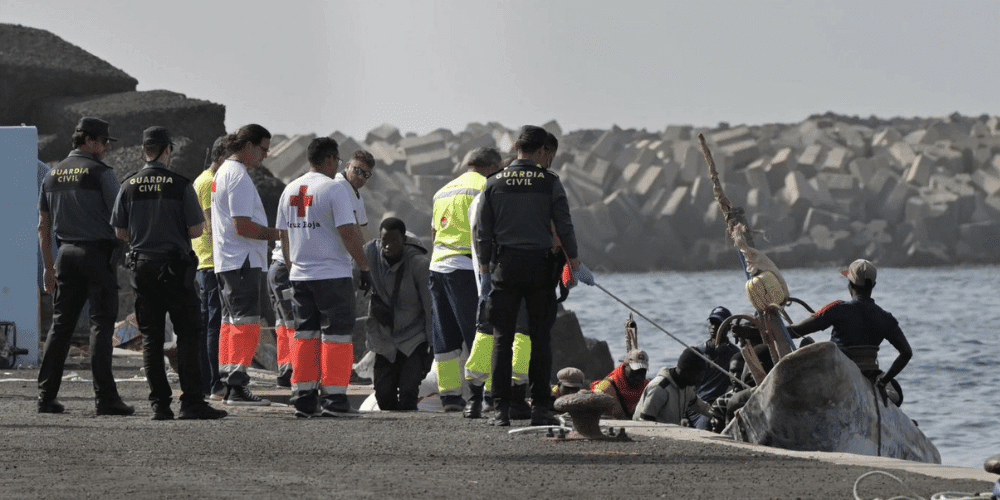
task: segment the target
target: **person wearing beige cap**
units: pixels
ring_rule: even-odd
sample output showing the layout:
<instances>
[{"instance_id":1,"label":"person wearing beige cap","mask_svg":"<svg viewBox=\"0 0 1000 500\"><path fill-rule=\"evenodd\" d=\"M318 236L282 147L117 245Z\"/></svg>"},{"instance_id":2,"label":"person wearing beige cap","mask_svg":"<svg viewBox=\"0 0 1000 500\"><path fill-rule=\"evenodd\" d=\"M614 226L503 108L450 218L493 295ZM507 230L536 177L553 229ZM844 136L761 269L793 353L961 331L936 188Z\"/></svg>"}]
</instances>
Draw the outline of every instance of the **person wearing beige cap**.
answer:
<instances>
[{"instance_id":1,"label":"person wearing beige cap","mask_svg":"<svg viewBox=\"0 0 1000 500\"><path fill-rule=\"evenodd\" d=\"M872 297L872 291L876 283L877 269L869 260L857 259L841 273L847 278L851 301L838 300L827 305L805 320L788 328L794 337L801 337L832 326L831 339L842 351L858 365L864 375L882 388L892 383L912 357L912 350L896 319L876 304ZM877 353L883 340L887 340L899 353L887 371L883 372L878 368ZM900 404L902 399L898 384L894 384L897 393L896 404Z\"/></svg>"},{"instance_id":2,"label":"person wearing beige cap","mask_svg":"<svg viewBox=\"0 0 1000 500\"><path fill-rule=\"evenodd\" d=\"M580 369L573 367L565 367L557 372L557 377L558 383L552 388L553 400L562 396L576 393L585 388L586 388L585 377L584 373Z\"/></svg>"},{"instance_id":3,"label":"person wearing beige cap","mask_svg":"<svg viewBox=\"0 0 1000 500\"><path fill-rule=\"evenodd\" d=\"M649 364L648 354L644 350L634 349L627 353L622 363L604 378L591 384L591 389L595 392L602 392L612 396L615 400L615 404L604 414L616 419L630 419L642 394L649 381L646 377Z\"/></svg>"}]
</instances>

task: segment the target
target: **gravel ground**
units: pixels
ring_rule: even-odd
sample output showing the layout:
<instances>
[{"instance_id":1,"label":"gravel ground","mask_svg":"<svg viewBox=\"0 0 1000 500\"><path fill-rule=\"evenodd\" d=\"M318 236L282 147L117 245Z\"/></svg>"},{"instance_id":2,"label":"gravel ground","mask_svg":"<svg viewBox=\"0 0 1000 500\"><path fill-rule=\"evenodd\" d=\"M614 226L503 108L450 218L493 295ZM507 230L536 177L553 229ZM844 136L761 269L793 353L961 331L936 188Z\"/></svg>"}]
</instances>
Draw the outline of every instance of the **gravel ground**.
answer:
<instances>
[{"instance_id":1,"label":"gravel ground","mask_svg":"<svg viewBox=\"0 0 1000 500\"><path fill-rule=\"evenodd\" d=\"M529 434L509 435L505 429L489 427L484 420L466 420L455 414L431 413L366 414L354 419L295 419L289 407L229 408L231 416L221 421L151 421L145 381L119 381L119 389L126 401L138 408L133 417L97 417L94 412L91 385L86 381L64 381L59 399L68 409L62 416L35 414L35 370L2 372L0 387L0 498L289 498L656 498L699 499L738 498L852 498L855 479L872 469L767 453L767 449L637 435L632 443L560 441ZM988 481L950 480L891 470L906 486L884 477L867 478L860 487L861 498L886 498L909 493L927 498L940 491L984 492L993 488ZM137 356L115 356L117 378L138 378L140 360ZM67 370L89 378L87 366L70 364Z\"/></svg>"}]
</instances>

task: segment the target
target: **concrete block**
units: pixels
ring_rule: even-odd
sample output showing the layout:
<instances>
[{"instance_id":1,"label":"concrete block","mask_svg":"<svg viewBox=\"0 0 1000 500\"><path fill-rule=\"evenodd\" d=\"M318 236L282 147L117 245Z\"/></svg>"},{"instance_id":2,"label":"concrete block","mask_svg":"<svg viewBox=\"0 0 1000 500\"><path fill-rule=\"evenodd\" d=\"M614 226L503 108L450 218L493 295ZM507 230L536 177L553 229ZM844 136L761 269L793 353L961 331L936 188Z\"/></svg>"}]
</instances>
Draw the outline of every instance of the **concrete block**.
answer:
<instances>
[{"instance_id":1,"label":"concrete block","mask_svg":"<svg viewBox=\"0 0 1000 500\"><path fill-rule=\"evenodd\" d=\"M467 138L458 144L455 154L460 164L469 152L477 148L484 147L496 147L496 141L492 134L484 131L483 133ZM465 168L463 165L461 168Z\"/></svg>"},{"instance_id":2,"label":"concrete block","mask_svg":"<svg viewBox=\"0 0 1000 500\"><path fill-rule=\"evenodd\" d=\"M586 176L596 185L600 186L602 193L608 191L615 182L618 176L618 169L610 162L596 155L589 155L588 164L584 166Z\"/></svg>"},{"instance_id":3,"label":"concrete block","mask_svg":"<svg viewBox=\"0 0 1000 500\"><path fill-rule=\"evenodd\" d=\"M408 158L412 156L432 152L439 151L446 148L445 141L445 137L440 132L433 132L423 136L410 136L402 139L400 146L404 151Z\"/></svg>"},{"instance_id":4,"label":"concrete block","mask_svg":"<svg viewBox=\"0 0 1000 500\"><path fill-rule=\"evenodd\" d=\"M263 165L269 169L275 176L286 183L300 176L304 170L308 170L307 147L315 137L315 133L306 135L295 135L276 144L272 142L268 157L263 161Z\"/></svg>"},{"instance_id":5,"label":"concrete block","mask_svg":"<svg viewBox=\"0 0 1000 500\"><path fill-rule=\"evenodd\" d=\"M783 197L786 205L791 209L793 213L800 214L802 218L817 198L818 194L814 188L810 185L801 171L789 172L786 178L783 193Z\"/></svg>"},{"instance_id":6,"label":"concrete block","mask_svg":"<svg viewBox=\"0 0 1000 500\"><path fill-rule=\"evenodd\" d=\"M753 168L749 167L744 170L743 174L747 188L751 190L756 190L756 196L761 197L770 198L771 194L771 188L768 175L764 168Z\"/></svg>"},{"instance_id":7,"label":"concrete block","mask_svg":"<svg viewBox=\"0 0 1000 500\"><path fill-rule=\"evenodd\" d=\"M755 236L755 242L758 247L787 244L795 241L798 237L800 227L794 219L790 217L785 217L775 216L769 213L756 213L751 214L750 223L752 228L762 234Z\"/></svg>"},{"instance_id":8,"label":"concrete block","mask_svg":"<svg viewBox=\"0 0 1000 500\"><path fill-rule=\"evenodd\" d=\"M636 199L629 193L622 190L618 190L606 197L603 201L609 212L612 224L622 232L630 225L634 222L643 222L639 215L641 207Z\"/></svg>"},{"instance_id":9,"label":"concrete block","mask_svg":"<svg viewBox=\"0 0 1000 500\"><path fill-rule=\"evenodd\" d=\"M874 212L881 218L892 224L899 222L902 216L907 201L914 193L913 188L905 183L900 182L895 185L882 202L876 205Z\"/></svg>"},{"instance_id":10,"label":"concrete block","mask_svg":"<svg viewBox=\"0 0 1000 500\"><path fill-rule=\"evenodd\" d=\"M407 154L406 172L411 175L449 175L453 172L454 162L450 153L447 149L439 149L417 154Z\"/></svg>"},{"instance_id":11,"label":"concrete block","mask_svg":"<svg viewBox=\"0 0 1000 500\"><path fill-rule=\"evenodd\" d=\"M516 139L514 133L504 130L494 130L492 134L493 134L498 151L502 154L508 154L514 151L514 146Z\"/></svg>"},{"instance_id":12,"label":"concrete block","mask_svg":"<svg viewBox=\"0 0 1000 500\"><path fill-rule=\"evenodd\" d=\"M402 137L398 128L389 124L383 124L371 130L366 134L365 143L370 145L376 142L383 142L391 144L395 144L402 140Z\"/></svg>"},{"instance_id":13,"label":"concrete block","mask_svg":"<svg viewBox=\"0 0 1000 500\"><path fill-rule=\"evenodd\" d=\"M579 170L567 170L568 175L566 183L572 183L580 199L582 205L588 205L601 200L604 196L604 190L601 186L593 182L589 176Z\"/></svg>"},{"instance_id":14,"label":"concrete block","mask_svg":"<svg viewBox=\"0 0 1000 500\"><path fill-rule=\"evenodd\" d=\"M633 177L630 181L629 187L639 196L644 199L648 198L650 194L656 190L673 188L673 183L671 177L676 177L676 168L671 168L671 164L663 166L651 166Z\"/></svg>"},{"instance_id":15,"label":"concrete block","mask_svg":"<svg viewBox=\"0 0 1000 500\"><path fill-rule=\"evenodd\" d=\"M549 121L542 125L542 128L551 133L558 139L562 137L563 133L562 127L559 124L555 119Z\"/></svg>"},{"instance_id":16,"label":"concrete block","mask_svg":"<svg viewBox=\"0 0 1000 500\"><path fill-rule=\"evenodd\" d=\"M655 188L646 197L640 209L640 214L643 220L651 220L658 216L667 202L672 189L659 188Z\"/></svg>"},{"instance_id":17,"label":"concrete block","mask_svg":"<svg viewBox=\"0 0 1000 500\"><path fill-rule=\"evenodd\" d=\"M1000 177L997 176L984 169L973 171L972 177L973 183L977 186L988 196L996 194L1000 189Z\"/></svg>"},{"instance_id":18,"label":"concrete block","mask_svg":"<svg viewBox=\"0 0 1000 500\"><path fill-rule=\"evenodd\" d=\"M754 213L768 209L771 203L772 197L761 189L756 188L752 188L747 191L745 204L746 210L750 213Z\"/></svg>"},{"instance_id":19,"label":"concrete block","mask_svg":"<svg viewBox=\"0 0 1000 500\"><path fill-rule=\"evenodd\" d=\"M1000 221L985 221L983 222L967 223L959 225L959 242L964 243L970 251L969 257L979 261L992 262L996 262L997 258L995 254L997 242L1000 241Z\"/></svg>"},{"instance_id":20,"label":"concrete block","mask_svg":"<svg viewBox=\"0 0 1000 500\"><path fill-rule=\"evenodd\" d=\"M454 178L452 175L413 175L413 180L416 187L421 193L433 196L436 192Z\"/></svg>"},{"instance_id":21,"label":"concrete block","mask_svg":"<svg viewBox=\"0 0 1000 500\"><path fill-rule=\"evenodd\" d=\"M709 134L707 138L709 142L717 146L723 146L740 142L754 139L748 126L739 126L737 127L723 130Z\"/></svg>"},{"instance_id":22,"label":"concrete block","mask_svg":"<svg viewBox=\"0 0 1000 500\"><path fill-rule=\"evenodd\" d=\"M597 240L603 243L609 242L615 239L618 234L618 228L614 223L612 218L610 209L603 202L598 202L587 206L580 211L589 213L594 225L591 229L594 236Z\"/></svg>"},{"instance_id":23,"label":"concrete block","mask_svg":"<svg viewBox=\"0 0 1000 500\"><path fill-rule=\"evenodd\" d=\"M901 180L899 176L892 169L885 167L879 167L873 173L865 187L867 192L868 199L876 203L880 203L888 197L891 192Z\"/></svg>"},{"instance_id":24,"label":"concrete block","mask_svg":"<svg viewBox=\"0 0 1000 500\"><path fill-rule=\"evenodd\" d=\"M817 177L813 177L806 182L815 190L815 196L813 199L814 206L824 206L828 207L832 205L833 199L828 188L823 178Z\"/></svg>"},{"instance_id":25,"label":"concrete block","mask_svg":"<svg viewBox=\"0 0 1000 500\"><path fill-rule=\"evenodd\" d=\"M771 192L783 186L785 177L789 172L796 169L798 164L794 149L786 147L778 150L765 167Z\"/></svg>"},{"instance_id":26,"label":"concrete block","mask_svg":"<svg viewBox=\"0 0 1000 500\"><path fill-rule=\"evenodd\" d=\"M904 141L913 146L921 144L932 144L942 138L936 129L921 129L912 132L904 137Z\"/></svg>"},{"instance_id":27,"label":"concrete block","mask_svg":"<svg viewBox=\"0 0 1000 500\"><path fill-rule=\"evenodd\" d=\"M621 148L616 142L615 134L610 130L603 132L602 134L591 148L591 153L599 157L606 159L609 159Z\"/></svg>"},{"instance_id":28,"label":"concrete block","mask_svg":"<svg viewBox=\"0 0 1000 500\"><path fill-rule=\"evenodd\" d=\"M871 145L875 148L885 148L887 149L894 144L902 140L902 136L894 127L887 127L876 133L872 138Z\"/></svg>"},{"instance_id":29,"label":"concrete block","mask_svg":"<svg viewBox=\"0 0 1000 500\"><path fill-rule=\"evenodd\" d=\"M822 170L840 172L844 171L848 162L852 155L848 149L839 147L830 150L827 155L825 160L821 168Z\"/></svg>"},{"instance_id":30,"label":"concrete block","mask_svg":"<svg viewBox=\"0 0 1000 500\"><path fill-rule=\"evenodd\" d=\"M695 145L690 141L679 143L674 145L674 160L678 166L680 183L691 184L697 177L708 174L708 168L700 148L693 146Z\"/></svg>"},{"instance_id":31,"label":"concrete block","mask_svg":"<svg viewBox=\"0 0 1000 500\"><path fill-rule=\"evenodd\" d=\"M912 164L916 157L916 155L910 145L905 142L897 142L888 148L888 152L895 161L895 166L899 171Z\"/></svg>"},{"instance_id":32,"label":"concrete block","mask_svg":"<svg viewBox=\"0 0 1000 500\"><path fill-rule=\"evenodd\" d=\"M338 131L337 131L329 135L329 137L337 141L340 157L345 163L350 160L354 153L358 151L368 151L366 147L356 141L352 138Z\"/></svg>"},{"instance_id":33,"label":"concrete block","mask_svg":"<svg viewBox=\"0 0 1000 500\"><path fill-rule=\"evenodd\" d=\"M934 166L935 160L926 154L919 154L907 170L903 178L904 181L916 186L926 186L928 182Z\"/></svg>"},{"instance_id":34,"label":"concrete block","mask_svg":"<svg viewBox=\"0 0 1000 500\"><path fill-rule=\"evenodd\" d=\"M670 142L687 141L693 138L692 133L692 127L684 125L668 125L665 129L661 136L663 141Z\"/></svg>"},{"instance_id":35,"label":"concrete block","mask_svg":"<svg viewBox=\"0 0 1000 500\"><path fill-rule=\"evenodd\" d=\"M838 199L863 198L857 179L851 174L840 173L820 172L816 178L818 183L824 185L832 198Z\"/></svg>"},{"instance_id":36,"label":"concrete block","mask_svg":"<svg viewBox=\"0 0 1000 500\"><path fill-rule=\"evenodd\" d=\"M807 177L812 177L819 169L822 165L824 157L824 147L818 144L813 144L806 147L797 159L797 169Z\"/></svg>"},{"instance_id":37,"label":"concrete block","mask_svg":"<svg viewBox=\"0 0 1000 500\"><path fill-rule=\"evenodd\" d=\"M733 206L745 206L747 194L749 190L746 185L723 182L722 187ZM716 203L713 197L713 203Z\"/></svg>"},{"instance_id":38,"label":"concrete block","mask_svg":"<svg viewBox=\"0 0 1000 500\"><path fill-rule=\"evenodd\" d=\"M809 228L807 234L813 242L816 247L816 257L821 260L842 260L844 255L850 254L851 246L851 233L847 230L833 230L821 224L817 224Z\"/></svg>"},{"instance_id":39,"label":"concrete block","mask_svg":"<svg viewBox=\"0 0 1000 500\"><path fill-rule=\"evenodd\" d=\"M396 146L387 142L381 141L376 141L368 145L368 151L372 154L376 161L376 168L381 170L396 171L404 171L406 163L406 157L402 150Z\"/></svg>"},{"instance_id":40,"label":"concrete block","mask_svg":"<svg viewBox=\"0 0 1000 500\"><path fill-rule=\"evenodd\" d=\"M712 183L707 177L698 177L692 184L689 194L689 202L696 213L702 211L702 207L714 202L714 197Z\"/></svg>"},{"instance_id":41,"label":"concrete block","mask_svg":"<svg viewBox=\"0 0 1000 500\"><path fill-rule=\"evenodd\" d=\"M586 205L583 201L582 197L578 192L575 184L568 182L563 178L563 184L565 192L566 192L569 206L572 209Z\"/></svg>"},{"instance_id":42,"label":"concrete block","mask_svg":"<svg viewBox=\"0 0 1000 500\"><path fill-rule=\"evenodd\" d=\"M676 218L683 218L691 215L689 197L689 192L690 188L687 186L678 186L671 192L658 217L666 217L672 220Z\"/></svg>"},{"instance_id":43,"label":"concrete block","mask_svg":"<svg viewBox=\"0 0 1000 500\"><path fill-rule=\"evenodd\" d=\"M759 157L760 153L757 140L750 138L725 145L720 148L728 158L727 165L729 170L737 170L744 167L751 162ZM725 177L720 170L720 177Z\"/></svg>"},{"instance_id":44,"label":"concrete block","mask_svg":"<svg viewBox=\"0 0 1000 500\"><path fill-rule=\"evenodd\" d=\"M863 186L867 185L869 181L876 169L880 164L875 158L863 158L856 158L850 161L847 168L848 172Z\"/></svg>"}]
</instances>

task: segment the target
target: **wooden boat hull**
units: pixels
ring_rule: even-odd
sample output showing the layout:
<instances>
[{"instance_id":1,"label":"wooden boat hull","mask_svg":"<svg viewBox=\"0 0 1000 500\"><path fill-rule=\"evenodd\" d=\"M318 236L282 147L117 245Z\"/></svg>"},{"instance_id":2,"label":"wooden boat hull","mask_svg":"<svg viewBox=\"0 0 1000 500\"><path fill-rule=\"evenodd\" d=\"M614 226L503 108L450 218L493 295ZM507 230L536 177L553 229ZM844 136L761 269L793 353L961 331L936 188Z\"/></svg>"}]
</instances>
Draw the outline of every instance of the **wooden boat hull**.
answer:
<instances>
[{"instance_id":1,"label":"wooden boat hull","mask_svg":"<svg viewBox=\"0 0 1000 500\"><path fill-rule=\"evenodd\" d=\"M942 463L938 450L914 423L896 406L877 395L870 381L862 375L856 365L831 342L820 342L799 349L786 356L774 367L723 433L737 440L794 450L840 452L889 457L931 463Z\"/></svg>"}]
</instances>

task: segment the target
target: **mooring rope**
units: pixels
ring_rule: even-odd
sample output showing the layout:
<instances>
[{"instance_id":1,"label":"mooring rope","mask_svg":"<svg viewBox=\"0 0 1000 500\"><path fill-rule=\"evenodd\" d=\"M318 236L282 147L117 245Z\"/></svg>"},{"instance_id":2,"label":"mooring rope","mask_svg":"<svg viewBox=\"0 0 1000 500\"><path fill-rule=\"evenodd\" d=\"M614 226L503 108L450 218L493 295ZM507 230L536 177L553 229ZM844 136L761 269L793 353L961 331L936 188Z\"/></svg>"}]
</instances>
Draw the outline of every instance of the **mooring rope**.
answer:
<instances>
[{"instance_id":1,"label":"mooring rope","mask_svg":"<svg viewBox=\"0 0 1000 500\"><path fill-rule=\"evenodd\" d=\"M692 347L672 334L653 320L648 317L609 291L599 284L594 283L595 286L611 297L667 335L682 345L686 348ZM690 350L707 362L713 368L724 374L730 379L744 388L750 388L744 382L717 364L709 358L701 353L695 348Z\"/></svg>"}]
</instances>

